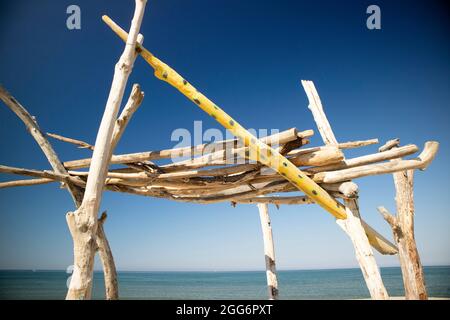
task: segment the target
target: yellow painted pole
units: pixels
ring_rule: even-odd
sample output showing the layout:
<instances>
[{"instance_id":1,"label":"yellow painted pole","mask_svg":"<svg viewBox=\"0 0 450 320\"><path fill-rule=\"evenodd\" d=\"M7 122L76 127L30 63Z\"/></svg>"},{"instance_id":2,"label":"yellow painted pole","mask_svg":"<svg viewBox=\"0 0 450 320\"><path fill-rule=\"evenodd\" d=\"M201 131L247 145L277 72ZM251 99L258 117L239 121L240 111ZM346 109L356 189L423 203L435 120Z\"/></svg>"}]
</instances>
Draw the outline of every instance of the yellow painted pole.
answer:
<instances>
[{"instance_id":1,"label":"yellow painted pole","mask_svg":"<svg viewBox=\"0 0 450 320\"><path fill-rule=\"evenodd\" d=\"M334 216L339 219L346 219L347 217L345 206L334 199L324 190L308 177L288 160L277 152L257 139L241 126L233 119L205 96L199 92L174 70L157 58L142 46L138 45L137 50L142 57L154 68L156 77L167 82L176 88L197 105L244 142L249 148L248 158L255 160L274 169ZM368 225L363 222L363 226L370 242L381 254L395 254L399 251L394 245L378 233ZM127 33L116 24L108 16L103 16L102 19L124 42L127 38Z\"/></svg>"},{"instance_id":2,"label":"yellow painted pole","mask_svg":"<svg viewBox=\"0 0 450 320\"><path fill-rule=\"evenodd\" d=\"M153 67L155 76L159 79L167 82L178 90L228 130L235 136L241 139L245 146L248 146L249 152L245 155L250 159L259 162L273 169L283 176L300 190L322 207L338 219L346 219L346 213L345 206L331 197L328 193L277 151L262 142L256 138L237 122L205 96L197 90L174 70L156 57L142 46L138 45L137 50L142 57ZM119 26L107 16L105 14L102 19L123 41L127 41L128 34Z\"/></svg>"},{"instance_id":3,"label":"yellow painted pole","mask_svg":"<svg viewBox=\"0 0 450 320\"><path fill-rule=\"evenodd\" d=\"M338 219L347 219L347 214L345 211L345 206L334 199L322 188L277 151L259 140L210 100L197 90L174 70L166 64L157 58L146 49L139 45L137 49L140 55L152 66L155 71L155 76L159 79L167 82L178 90L238 138L249 148L249 153L246 155L249 159L257 161L275 170L307 195L322 207ZM128 34L106 15L101 18L123 41L127 41Z\"/></svg>"}]
</instances>

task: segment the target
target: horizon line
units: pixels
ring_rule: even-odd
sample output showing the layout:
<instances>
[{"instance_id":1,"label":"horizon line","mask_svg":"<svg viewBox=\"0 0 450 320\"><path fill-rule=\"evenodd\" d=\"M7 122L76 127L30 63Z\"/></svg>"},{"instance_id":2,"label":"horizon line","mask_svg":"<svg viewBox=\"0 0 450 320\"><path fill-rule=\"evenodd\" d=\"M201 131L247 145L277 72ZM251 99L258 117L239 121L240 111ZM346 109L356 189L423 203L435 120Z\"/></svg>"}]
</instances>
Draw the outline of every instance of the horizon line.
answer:
<instances>
[{"instance_id":1,"label":"horizon line","mask_svg":"<svg viewBox=\"0 0 450 320\"><path fill-rule=\"evenodd\" d=\"M138 270L122 269L118 269L117 272L134 272L138 273L149 272L203 272L213 273L218 272L265 272L265 269L244 269L240 270L230 269L219 269L215 270L209 269L185 270L163 270L159 269L151 270ZM285 268L279 269L276 271L316 271L339 270L344 270L361 269L358 267L341 267L331 268L327 267L325 268L303 268L305 269ZM56 272L61 271L66 272L66 269L38 269L26 268L20 269L0 268L0 271L22 271L43 272L47 271L52 272ZM437 267L450 267L450 265L423 265L424 268ZM400 268L400 266L381 266L380 269L395 268ZM103 272L103 269L94 269L94 272Z\"/></svg>"}]
</instances>

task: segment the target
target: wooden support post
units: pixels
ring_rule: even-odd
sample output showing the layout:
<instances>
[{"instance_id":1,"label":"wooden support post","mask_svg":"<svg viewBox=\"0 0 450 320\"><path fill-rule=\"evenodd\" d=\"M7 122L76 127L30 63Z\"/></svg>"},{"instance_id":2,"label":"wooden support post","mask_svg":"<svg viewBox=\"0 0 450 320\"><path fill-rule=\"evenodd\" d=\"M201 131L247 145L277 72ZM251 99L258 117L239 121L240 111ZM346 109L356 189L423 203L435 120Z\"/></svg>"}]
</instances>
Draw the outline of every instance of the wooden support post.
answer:
<instances>
[{"instance_id":1,"label":"wooden support post","mask_svg":"<svg viewBox=\"0 0 450 320\"><path fill-rule=\"evenodd\" d=\"M413 180L414 170L394 173L394 177L396 192L396 200L398 224L402 233L398 238L399 257L405 284L405 295L406 299L414 299L427 300L427 295L423 270L414 235L414 209L413 186Z\"/></svg>"},{"instance_id":2,"label":"wooden support post","mask_svg":"<svg viewBox=\"0 0 450 320\"><path fill-rule=\"evenodd\" d=\"M395 241L399 250L398 254L402 273L405 291L405 299L410 300L424 300L428 299L423 270L414 234L414 207L413 182L414 170L408 170L400 172L393 173L394 182L396 191L396 199L397 215L395 216L391 215L384 207L378 207L378 210L391 227ZM384 146L380 148L380 151L392 148L396 148L399 142L397 138L397 140L388 141Z\"/></svg>"},{"instance_id":3,"label":"wooden support post","mask_svg":"<svg viewBox=\"0 0 450 320\"><path fill-rule=\"evenodd\" d=\"M276 273L276 268L274 248L274 244L273 240L271 223L267 204L259 204L257 205L259 212L261 225L262 229L264 245L265 260L266 268L266 272L269 300L277 300L279 292L278 289L278 285Z\"/></svg>"},{"instance_id":4,"label":"wooden support post","mask_svg":"<svg viewBox=\"0 0 450 320\"><path fill-rule=\"evenodd\" d=\"M97 248L95 239L98 226L97 217L108 167L112 153L111 143L117 115L123 97L124 91L136 57L136 44L145 9L146 0L136 0L136 6L125 48L116 66L110 92L97 136L82 204L75 212L69 212L66 217L68 225L74 241L74 270L66 299L90 299L91 295L94 257Z\"/></svg>"},{"instance_id":5,"label":"wooden support post","mask_svg":"<svg viewBox=\"0 0 450 320\"><path fill-rule=\"evenodd\" d=\"M104 277L106 296L106 300L117 300L119 297L118 286L117 273L114 260L110 246L105 234L103 226L108 215L104 211L98 221L97 236L97 250L99 254L103 268L104 272Z\"/></svg>"},{"instance_id":6,"label":"wooden support post","mask_svg":"<svg viewBox=\"0 0 450 320\"><path fill-rule=\"evenodd\" d=\"M357 259L368 289L372 299L381 300L389 299L389 297L382 280L380 272L373 254L373 252L363 227L361 222L359 209L357 199L345 199L344 204L346 205L347 219L343 220L336 220L336 222L350 238L354 247L356 259Z\"/></svg>"},{"instance_id":7,"label":"wooden support post","mask_svg":"<svg viewBox=\"0 0 450 320\"><path fill-rule=\"evenodd\" d=\"M357 199L350 199L345 201L347 215L347 219L336 220L337 224L347 233L351 240L355 250L355 254L361 269L372 299L389 299L389 297L382 280L380 272L373 254L373 252L360 219L360 214ZM317 91L312 81L302 81L302 84L308 97L309 103L308 107L311 111L318 128L321 136L325 144L330 145L337 145L338 143L332 130L329 122L326 116Z\"/></svg>"}]
</instances>

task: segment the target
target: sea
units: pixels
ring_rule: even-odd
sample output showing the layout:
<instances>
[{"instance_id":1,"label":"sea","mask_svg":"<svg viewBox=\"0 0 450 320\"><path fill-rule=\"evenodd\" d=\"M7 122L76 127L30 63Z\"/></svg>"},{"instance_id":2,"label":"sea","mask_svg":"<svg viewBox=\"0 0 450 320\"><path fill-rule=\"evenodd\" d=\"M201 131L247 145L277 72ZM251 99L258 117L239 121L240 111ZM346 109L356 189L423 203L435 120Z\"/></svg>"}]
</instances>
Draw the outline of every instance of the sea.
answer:
<instances>
[{"instance_id":1,"label":"sea","mask_svg":"<svg viewBox=\"0 0 450 320\"><path fill-rule=\"evenodd\" d=\"M265 271L207 272L138 272L122 271L118 273L120 299L267 299L267 292ZM289 270L277 272L279 285L280 299L361 299L370 298L369 294L364 282L360 269L329 269L325 270ZM64 271L18 270L1 270L0 275L0 299L64 299L66 293L69 274ZM435 267L424 267L428 293L430 297L450 298L450 266ZM404 296L400 267L380 268L383 279L390 296ZM103 272L94 272L93 299L104 299Z\"/></svg>"}]
</instances>

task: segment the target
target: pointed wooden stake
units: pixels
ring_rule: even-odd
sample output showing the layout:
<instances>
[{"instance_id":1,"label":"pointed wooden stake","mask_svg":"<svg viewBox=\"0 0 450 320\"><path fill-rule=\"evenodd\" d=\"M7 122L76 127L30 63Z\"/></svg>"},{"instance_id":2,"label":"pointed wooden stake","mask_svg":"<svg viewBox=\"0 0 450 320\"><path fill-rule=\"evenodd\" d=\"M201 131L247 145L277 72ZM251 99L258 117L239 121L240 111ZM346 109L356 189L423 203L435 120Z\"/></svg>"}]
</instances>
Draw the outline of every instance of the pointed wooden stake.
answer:
<instances>
[{"instance_id":1,"label":"pointed wooden stake","mask_svg":"<svg viewBox=\"0 0 450 320\"><path fill-rule=\"evenodd\" d=\"M257 205L259 212L261 225L262 229L264 245L265 260L266 266L266 272L268 289L269 299L274 300L278 299L278 285L276 273L276 268L274 248L274 244L273 240L271 223L267 204L259 204Z\"/></svg>"}]
</instances>

